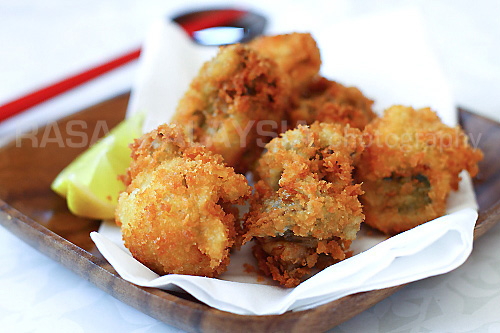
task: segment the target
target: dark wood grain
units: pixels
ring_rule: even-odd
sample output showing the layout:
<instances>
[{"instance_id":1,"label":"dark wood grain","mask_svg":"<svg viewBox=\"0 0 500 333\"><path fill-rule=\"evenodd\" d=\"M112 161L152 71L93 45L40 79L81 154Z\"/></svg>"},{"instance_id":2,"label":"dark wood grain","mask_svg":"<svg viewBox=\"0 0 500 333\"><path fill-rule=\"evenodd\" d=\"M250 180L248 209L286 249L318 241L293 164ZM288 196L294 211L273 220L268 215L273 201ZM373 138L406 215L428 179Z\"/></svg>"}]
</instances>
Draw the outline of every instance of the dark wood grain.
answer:
<instances>
[{"instance_id":1,"label":"dark wood grain","mask_svg":"<svg viewBox=\"0 0 500 333\"><path fill-rule=\"evenodd\" d=\"M244 329L248 331L324 331L356 315L397 291L401 286L351 295L311 310L287 313L275 316L241 316L213 309L197 301L188 295L135 286L122 279L99 253L90 239L89 233L99 228L99 222L74 216L67 210L65 201L50 190L50 183L58 173L82 151L88 146L74 147L52 141L41 147L42 137L57 138L53 123L51 127L41 128L30 138L19 139L0 149L0 223L27 243L70 269L118 299L164 322L188 331L231 331ZM480 164L481 172L474 184L480 207L480 216L475 228L475 238L480 237L500 219L500 163L497 159L500 140L500 124L461 110L460 119L465 130L475 138L480 134L479 146L485 153L485 159ZM97 126L102 128L98 136L104 135L102 125L110 129L123 119L129 97L127 93L56 122L63 141L69 139L73 142L81 142L81 136L75 135L75 129L91 138ZM76 126L68 127L77 121ZM82 120L86 125L82 128Z\"/></svg>"},{"instance_id":2,"label":"dark wood grain","mask_svg":"<svg viewBox=\"0 0 500 333\"><path fill-rule=\"evenodd\" d=\"M500 163L499 159L500 153L500 136L499 123L470 112L463 109L459 109L459 117L460 123L470 138L473 144L477 142L479 146L485 153L484 159L480 164L480 172L474 181L474 185L479 205L482 210L488 209L497 202L499 198L500 180Z\"/></svg>"}]
</instances>

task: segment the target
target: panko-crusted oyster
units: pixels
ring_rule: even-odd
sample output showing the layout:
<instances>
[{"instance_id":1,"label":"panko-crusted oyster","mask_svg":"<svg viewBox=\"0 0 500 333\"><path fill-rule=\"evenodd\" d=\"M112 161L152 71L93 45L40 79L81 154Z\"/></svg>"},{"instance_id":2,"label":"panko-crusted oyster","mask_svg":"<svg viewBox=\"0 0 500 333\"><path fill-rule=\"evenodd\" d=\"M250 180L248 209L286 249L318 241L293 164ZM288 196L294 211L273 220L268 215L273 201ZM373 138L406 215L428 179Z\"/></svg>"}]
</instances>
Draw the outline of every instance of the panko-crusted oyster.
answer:
<instances>
[{"instance_id":1,"label":"panko-crusted oyster","mask_svg":"<svg viewBox=\"0 0 500 333\"><path fill-rule=\"evenodd\" d=\"M316 77L308 83L298 96L294 96L292 106L286 111L291 122L295 127L298 124L310 124L315 121L333 123L338 123L344 125L348 124L351 126L362 130L369 122L376 118L376 114L372 110L373 100L364 96L360 90L355 87L347 87L341 84L322 77Z\"/></svg>"},{"instance_id":2,"label":"panko-crusted oyster","mask_svg":"<svg viewBox=\"0 0 500 333\"><path fill-rule=\"evenodd\" d=\"M416 110L410 107L394 106L385 112L384 117L375 120L365 128L364 135L367 146L357 166L357 180L363 183L362 187L365 193L360 199L363 204L367 224L388 234L395 234L409 229L443 215L446 209L446 201L451 190L457 190L460 178L459 173L463 170L467 170L473 178L478 172L478 162L483 158L481 151L470 146L466 135L459 126L452 128L442 123L437 115L429 108Z\"/></svg>"},{"instance_id":3,"label":"panko-crusted oyster","mask_svg":"<svg viewBox=\"0 0 500 333\"><path fill-rule=\"evenodd\" d=\"M287 287L296 286L304 275L310 273L313 267L324 266L345 258L351 241L355 238L364 217L358 197L362 192L359 184L353 184L352 173L352 163L356 160L363 149L359 130L334 124L315 123L310 126L300 126L296 129L287 131L279 138L275 138L266 146L267 150L258 161L257 174L261 180L255 185L255 192L251 200L250 212L246 216L244 241L256 238L256 244L253 251L258 260L260 269Z\"/></svg>"},{"instance_id":4,"label":"panko-crusted oyster","mask_svg":"<svg viewBox=\"0 0 500 333\"><path fill-rule=\"evenodd\" d=\"M281 71L290 78L293 89L300 89L319 73L321 62L320 52L314 39L309 33L292 33L288 34L269 36L261 36L251 41L248 45L262 55L275 61Z\"/></svg>"},{"instance_id":5,"label":"panko-crusted oyster","mask_svg":"<svg viewBox=\"0 0 500 333\"><path fill-rule=\"evenodd\" d=\"M252 191L244 176L236 173L224 164L221 156L210 152L206 148L188 141L180 127L173 125L162 125L156 130L146 134L132 144L132 163L124 179L127 186L126 190L120 194L115 215L117 224L121 226L122 233L125 244L135 258L151 269L159 274L175 273L214 277L225 271L229 261L229 252L232 247L241 243L241 225L232 204L243 203Z\"/></svg>"},{"instance_id":6,"label":"panko-crusted oyster","mask_svg":"<svg viewBox=\"0 0 500 333\"><path fill-rule=\"evenodd\" d=\"M234 167L237 172L245 173L260 155L266 142L278 133L290 95L289 79L278 70L274 61L264 57L245 45L236 44L230 46L222 47L216 57L205 63L198 75L192 82L189 89L180 101L172 122L183 125L187 135L193 135L193 141L201 143L214 152L220 154L228 165Z\"/></svg>"}]
</instances>

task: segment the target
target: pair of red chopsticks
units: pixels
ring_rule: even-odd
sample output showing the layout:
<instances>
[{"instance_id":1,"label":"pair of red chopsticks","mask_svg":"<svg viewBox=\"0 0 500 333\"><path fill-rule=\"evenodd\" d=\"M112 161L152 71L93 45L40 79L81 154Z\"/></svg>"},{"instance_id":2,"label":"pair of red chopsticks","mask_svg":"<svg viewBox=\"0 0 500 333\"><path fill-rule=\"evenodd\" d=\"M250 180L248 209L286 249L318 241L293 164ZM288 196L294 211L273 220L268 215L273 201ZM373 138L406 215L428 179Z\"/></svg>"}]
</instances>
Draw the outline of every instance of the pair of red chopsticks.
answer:
<instances>
[{"instance_id":1,"label":"pair of red chopsticks","mask_svg":"<svg viewBox=\"0 0 500 333\"><path fill-rule=\"evenodd\" d=\"M116 58L101 64L77 74L37 90L0 106L0 121L4 120L52 98L76 87L97 77L137 59L140 55L141 49L139 48ZM229 24L241 18L246 12L239 10L228 9L224 10L219 10L200 12L189 17L181 22L178 22L191 37L194 32L204 29Z\"/></svg>"}]
</instances>

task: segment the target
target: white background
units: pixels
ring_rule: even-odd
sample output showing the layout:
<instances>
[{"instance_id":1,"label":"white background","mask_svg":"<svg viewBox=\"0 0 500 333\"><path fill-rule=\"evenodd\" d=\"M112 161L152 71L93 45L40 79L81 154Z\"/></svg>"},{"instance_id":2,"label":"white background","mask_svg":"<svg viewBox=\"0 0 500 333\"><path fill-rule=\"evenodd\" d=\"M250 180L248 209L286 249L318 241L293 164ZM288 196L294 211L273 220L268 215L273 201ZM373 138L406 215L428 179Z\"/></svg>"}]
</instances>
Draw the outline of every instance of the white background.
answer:
<instances>
[{"instance_id":1,"label":"white background","mask_svg":"<svg viewBox=\"0 0 500 333\"><path fill-rule=\"evenodd\" d=\"M113 1L1 0L0 5L0 104L34 89L128 51L140 45L150 22L160 16L166 17L185 8L184 1ZM419 8L425 21L427 38L448 78L456 103L500 121L500 3L495 1L380 1L276 2L252 2L254 6L271 19L271 25L290 30L306 30L319 22L345 20L360 15L411 4ZM90 332L109 331L136 332L166 332L174 329L123 304L31 248L0 227L0 330L7 332L42 331L59 332ZM500 332L500 318L497 311L500 305L500 224L478 242L470 258L462 267L446 275L414 283L335 329L339 332L418 332L422 331L485 332ZM134 78L135 64L126 67L83 86L0 125L0 140L8 138L28 125L54 119L128 90ZM198 4L190 4L187 8L194 8Z\"/></svg>"}]
</instances>

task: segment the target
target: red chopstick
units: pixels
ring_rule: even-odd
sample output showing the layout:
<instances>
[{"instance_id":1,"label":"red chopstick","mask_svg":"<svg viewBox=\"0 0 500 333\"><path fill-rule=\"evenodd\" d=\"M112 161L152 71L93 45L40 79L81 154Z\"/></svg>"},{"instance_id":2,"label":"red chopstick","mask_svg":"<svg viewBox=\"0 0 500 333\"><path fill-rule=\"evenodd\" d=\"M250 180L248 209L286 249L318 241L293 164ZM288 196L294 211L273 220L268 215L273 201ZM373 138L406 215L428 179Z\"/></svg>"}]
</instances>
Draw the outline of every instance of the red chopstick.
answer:
<instances>
[{"instance_id":1,"label":"red chopstick","mask_svg":"<svg viewBox=\"0 0 500 333\"><path fill-rule=\"evenodd\" d=\"M138 58L142 49L139 48L106 62L42 88L21 97L8 102L0 107L0 122L65 92L108 72L124 65ZM245 11L233 10L229 9L215 11L196 17L192 20L180 23L184 30L191 36L196 31L212 27L219 26L230 23L244 15Z\"/></svg>"},{"instance_id":2,"label":"red chopstick","mask_svg":"<svg viewBox=\"0 0 500 333\"><path fill-rule=\"evenodd\" d=\"M40 89L0 106L0 122L19 113L78 86L99 76L138 58L140 54L140 48L102 64L82 72Z\"/></svg>"}]
</instances>

